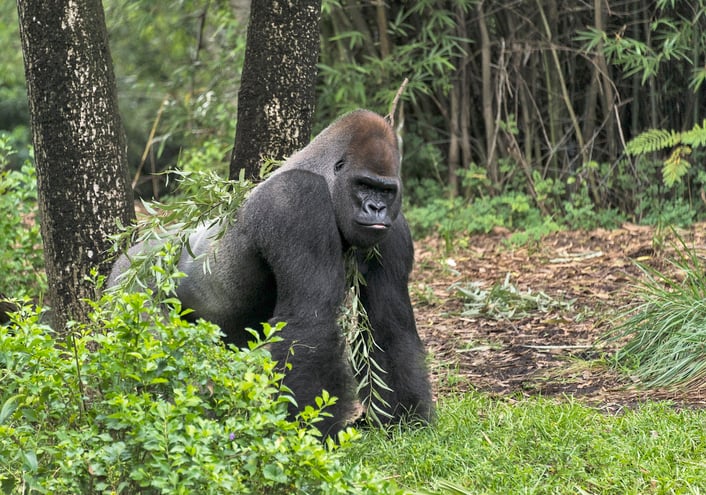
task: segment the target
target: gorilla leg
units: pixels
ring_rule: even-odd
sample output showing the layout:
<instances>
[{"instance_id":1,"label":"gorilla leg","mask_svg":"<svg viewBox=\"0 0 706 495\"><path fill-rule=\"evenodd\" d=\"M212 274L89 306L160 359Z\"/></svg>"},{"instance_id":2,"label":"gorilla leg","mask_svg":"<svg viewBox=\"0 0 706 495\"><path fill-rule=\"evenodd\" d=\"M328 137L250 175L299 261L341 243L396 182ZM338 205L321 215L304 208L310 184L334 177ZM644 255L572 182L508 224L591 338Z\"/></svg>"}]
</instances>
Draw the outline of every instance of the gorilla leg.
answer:
<instances>
[{"instance_id":1,"label":"gorilla leg","mask_svg":"<svg viewBox=\"0 0 706 495\"><path fill-rule=\"evenodd\" d=\"M330 323L297 322L292 317L283 331L283 340L272 345L271 350L273 356L285 373L284 385L291 389L297 405L290 405L290 415L293 417L307 406L315 404L315 398L325 390L332 396L337 398L336 404L325 409L326 416L322 422L315 424L325 437L334 435L352 419L354 399L354 382L350 368L345 357L345 346L340 333L331 331L332 327ZM291 369L283 369L291 363Z\"/></svg>"},{"instance_id":2,"label":"gorilla leg","mask_svg":"<svg viewBox=\"0 0 706 495\"><path fill-rule=\"evenodd\" d=\"M359 264L364 275L366 283L361 289L361 299L366 310L373 332L376 347L370 355L385 372L382 377L390 390L377 390L389 406L382 405L373 397L376 406L391 415L390 422L405 419L430 421L434 413L423 345L418 335L408 291L408 277L413 261L413 246L406 222L400 214L389 235L378 245L379 255L367 260L359 259ZM362 390L361 397L370 395L370 390Z\"/></svg>"}]
</instances>

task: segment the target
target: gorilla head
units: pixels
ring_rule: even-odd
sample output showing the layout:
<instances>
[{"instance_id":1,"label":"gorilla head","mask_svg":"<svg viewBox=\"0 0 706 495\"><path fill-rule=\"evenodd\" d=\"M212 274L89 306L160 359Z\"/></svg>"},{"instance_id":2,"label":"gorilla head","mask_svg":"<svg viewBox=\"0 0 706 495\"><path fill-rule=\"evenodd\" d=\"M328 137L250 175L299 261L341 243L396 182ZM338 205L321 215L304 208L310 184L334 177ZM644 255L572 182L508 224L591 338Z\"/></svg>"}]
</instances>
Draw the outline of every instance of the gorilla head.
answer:
<instances>
[{"instance_id":1,"label":"gorilla head","mask_svg":"<svg viewBox=\"0 0 706 495\"><path fill-rule=\"evenodd\" d=\"M334 208L337 225L344 241L350 246L369 248L376 244L386 235L399 214L401 205L400 156L396 135L391 126L383 117L366 110L358 110L344 116L325 129L304 149L292 157L281 169L285 171L294 168L309 170L323 176L327 181Z\"/></svg>"}]
</instances>

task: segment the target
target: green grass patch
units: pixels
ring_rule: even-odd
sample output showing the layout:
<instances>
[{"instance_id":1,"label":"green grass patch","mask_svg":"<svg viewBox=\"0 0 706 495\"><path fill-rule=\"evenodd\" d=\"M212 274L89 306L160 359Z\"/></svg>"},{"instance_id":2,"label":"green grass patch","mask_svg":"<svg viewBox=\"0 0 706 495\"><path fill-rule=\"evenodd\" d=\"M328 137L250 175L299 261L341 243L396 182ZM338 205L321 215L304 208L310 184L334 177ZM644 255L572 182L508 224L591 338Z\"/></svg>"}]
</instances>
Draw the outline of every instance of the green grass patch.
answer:
<instances>
[{"instance_id":1,"label":"green grass patch","mask_svg":"<svg viewBox=\"0 0 706 495\"><path fill-rule=\"evenodd\" d=\"M666 403L651 403L634 410L626 410L618 415L608 415L574 401L537 398L516 400L492 398L478 393L440 399L437 424L433 427L417 430L370 431L347 454L351 463L362 458L367 467L393 478L417 493L567 493L641 494L646 493L704 493L706 485L706 411L678 410Z\"/></svg>"},{"instance_id":2,"label":"green grass patch","mask_svg":"<svg viewBox=\"0 0 706 495\"><path fill-rule=\"evenodd\" d=\"M666 386L703 387L706 379L706 264L697 252L679 239L670 270L662 271L646 266L641 266L644 276L636 285L635 295L636 305L626 310L622 322L611 332L614 339L627 339L626 344L616 354L617 363L628 368L631 374L638 377L647 386Z\"/></svg>"}]
</instances>

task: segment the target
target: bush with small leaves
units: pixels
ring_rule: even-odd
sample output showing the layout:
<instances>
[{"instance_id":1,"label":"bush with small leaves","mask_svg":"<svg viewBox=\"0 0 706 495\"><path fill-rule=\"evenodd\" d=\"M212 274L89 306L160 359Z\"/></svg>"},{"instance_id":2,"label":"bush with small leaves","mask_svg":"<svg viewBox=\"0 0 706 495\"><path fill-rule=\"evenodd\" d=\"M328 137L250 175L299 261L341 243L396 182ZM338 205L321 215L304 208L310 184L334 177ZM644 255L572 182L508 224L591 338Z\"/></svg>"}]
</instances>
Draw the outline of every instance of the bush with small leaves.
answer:
<instances>
[{"instance_id":1,"label":"bush with small leaves","mask_svg":"<svg viewBox=\"0 0 706 495\"><path fill-rule=\"evenodd\" d=\"M37 215L37 197L36 174L33 166L28 161L18 171L7 168L12 158L17 154L10 144L8 136L0 136L0 212L0 275L0 295L16 298L27 297L40 298L46 289L46 277L43 269L44 265L42 243Z\"/></svg>"},{"instance_id":2,"label":"bush with small leaves","mask_svg":"<svg viewBox=\"0 0 706 495\"><path fill-rule=\"evenodd\" d=\"M314 426L335 398L322 394L315 407L308 407L295 422L287 420L287 403L293 399L281 384L282 377L267 351L267 344L277 339L277 328L265 325L260 337L255 332L249 349L228 348L222 344L220 330L208 322L189 323L182 319L179 302L149 290L134 293L116 292L106 294L94 307L90 325L74 325L69 336L60 336L41 322L39 312L26 308L0 331L0 492L9 494L32 493L76 494L119 493L127 494L314 493L402 493L394 484L359 466L343 467L340 453L358 435L353 429L344 430L337 441L323 444Z\"/></svg>"}]
</instances>

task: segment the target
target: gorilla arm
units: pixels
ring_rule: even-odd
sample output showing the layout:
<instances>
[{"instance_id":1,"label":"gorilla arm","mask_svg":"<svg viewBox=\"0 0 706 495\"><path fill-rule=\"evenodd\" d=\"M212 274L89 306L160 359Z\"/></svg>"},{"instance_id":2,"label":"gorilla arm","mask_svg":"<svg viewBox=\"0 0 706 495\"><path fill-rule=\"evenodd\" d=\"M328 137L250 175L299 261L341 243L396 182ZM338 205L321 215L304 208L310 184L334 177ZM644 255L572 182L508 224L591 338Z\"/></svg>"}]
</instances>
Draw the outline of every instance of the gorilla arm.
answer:
<instances>
[{"instance_id":1,"label":"gorilla arm","mask_svg":"<svg viewBox=\"0 0 706 495\"><path fill-rule=\"evenodd\" d=\"M365 260L361 253L358 262L366 282L361 288L361 298L371 325L376 346L372 352L372 358L386 373L381 376L391 390L377 390L390 407L375 405L391 414L390 422L405 419L428 421L432 419L434 409L425 361L425 352L417 331L408 290L408 279L413 263L413 245L409 229L404 217L400 214L394 222L390 232L378 245L379 255ZM360 397L369 396L369 390L361 390Z\"/></svg>"},{"instance_id":2,"label":"gorilla arm","mask_svg":"<svg viewBox=\"0 0 706 495\"><path fill-rule=\"evenodd\" d=\"M275 308L270 320L272 324L282 321L288 323L279 335L284 339L271 347L272 356L280 365L291 364L291 369L286 372L284 384L292 390L299 407L290 409L292 413L314 403L314 399L324 390L339 399L336 404L325 411L333 415L317 425L324 435L333 435L350 419L354 402L353 391L355 387L346 354L344 338L337 324L337 316L345 294L345 279L342 244L326 182L321 176L301 170L291 170L272 177L258 187L258 210L250 213L261 221L260 228L251 230L259 253L274 273L277 294Z\"/></svg>"}]
</instances>

